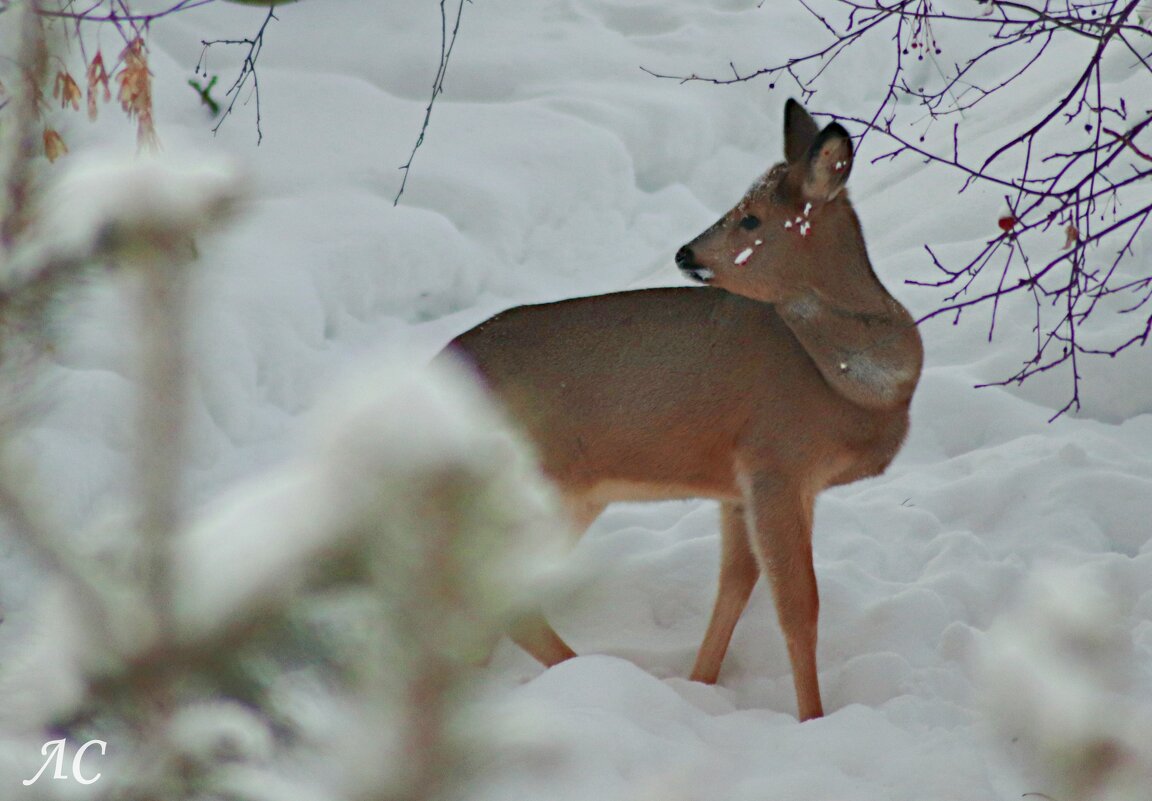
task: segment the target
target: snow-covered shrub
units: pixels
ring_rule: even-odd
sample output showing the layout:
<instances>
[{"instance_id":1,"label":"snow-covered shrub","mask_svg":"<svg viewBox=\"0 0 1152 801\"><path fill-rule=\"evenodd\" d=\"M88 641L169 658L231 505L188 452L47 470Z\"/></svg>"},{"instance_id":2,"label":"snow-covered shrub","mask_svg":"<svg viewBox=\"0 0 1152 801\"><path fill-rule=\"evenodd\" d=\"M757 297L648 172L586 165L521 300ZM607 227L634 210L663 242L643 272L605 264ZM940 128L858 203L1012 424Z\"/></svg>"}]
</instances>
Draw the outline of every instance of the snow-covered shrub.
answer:
<instances>
[{"instance_id":1,"label":"snow-covered shrub","mask_svg":"<svg viewBox=\"0 0 1152 801\"><path fill-rule=\"evenodd\" d=\"M1021 746L1035 774L1049 785L1041 789L1048 797L1073 801L1143 801L1152 785L1152 703L1133 706L1131 699L1135 664L1131 638L1121 619L1115 599L1105 589L1072 569L1048 569L1032 578L1018 606L992 627L982 656L986 707L1003 734Z\"/></svg>"},{"instance_id":2,"label":"snow-covered shrub","mask_svg":"<svg viewBox=\"0 0 1152 801\"><path fill-rule=\"evenodd\" d=\"M186 365L184 319L191 311L185 287L194 262L192 241L227 217L241 195L236 174L227 167L165 158L129 162L81 161L48 188L6 263L9 299L48 275L62 289L91 261L127 269L137 292L140 332L134 497L124 499L123 530L100 561L85 561L73 548L81 533L61 531L24 485L12 479L21 468L11 452L0 475L0 512L39 558L45 575L25 649L0 678L5 697L18 699L0 723L0 785L44 777L25 785L27 797L297 799L436 799L458 784L475 743L462 719L475 669L522 604L548 583L561 539L549 495L528 452L465 377L446 364L431 368L391 367L338 390L339 400L317 415L315 436L293 461L235 491L191 525L181 503ZM85 743L101 743L99 784L79 781ZM42 315L45 304L13 305L22 315ZM71 764L77 782L53 782Z\"/></svg>"}]
</instances>

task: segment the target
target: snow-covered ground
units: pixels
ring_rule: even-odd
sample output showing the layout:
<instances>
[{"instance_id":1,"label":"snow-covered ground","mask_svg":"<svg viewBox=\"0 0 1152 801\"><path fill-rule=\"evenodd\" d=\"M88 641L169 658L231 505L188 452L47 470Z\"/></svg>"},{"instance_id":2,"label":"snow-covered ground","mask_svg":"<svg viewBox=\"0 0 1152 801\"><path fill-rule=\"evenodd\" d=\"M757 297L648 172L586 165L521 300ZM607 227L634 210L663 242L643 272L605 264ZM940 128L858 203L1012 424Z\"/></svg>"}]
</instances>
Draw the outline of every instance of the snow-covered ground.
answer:
<instances>
[{"instance_id":1,"label":"snow-covered ground","mask_svg":"<svg viewBox=\"0 0 1152 801\"><path fill-rule=\"evenodd\" d=\"M253 102L240 107L213 139L209 114L187 84L205 39L251 36L265 11L219 3L160 21L150 38L159 134L167 152L227 154L242 168L252 199L236 225L203 242L194 346L192 494L199 505L291 454L311 411L347 375L398 353L426 361L455 334L508 306L623 289L683 284L671 256L733 203L762 171L781 158L782 105L796 88L763 80L720 88L655 79L639 69L724 75L731 60L745 71L801 52L827 34L797 3L745 1L479 0L467 6L443 94L399 205L391 203L424 112L440 47L437 3L310 0L279 9L258 62L264 143L257 148ZM1143 350L1084 366L1083 411L1045 422L1068 398L1065 378L1045 376L1018 388L972 388L1010 374L1031 351L1027 299L1002 305L994 342L988 343L985 311L921 327L928 356L905 448L885 476L825 493L816 509L815 558L822 601L819 659L827 718L798 725L789 664L766 587L757 587L715 688L686 681L714 595L718 555L716 507L705 501L611 507L577 546L571 559L590 577L582 603L549 609L551 621L582 656L547 672L506 642L488 669L502 701L531 706L541 759L511 762L474 791L483 799L1009 799L1052 789L1019 765L1020 744L994 735L981 697L1002 700L1016 663L1000 648L990 677L979 668L995 623L1015 607L1034 573L1054 564L1073 571L1065 590L1074 602L1076 580L1110 592L1113 612L1091 620L1116 629L1132 670L1117 688L1122 710L1152 709L1152 354ZM69 303L42 390L52 403L27 436L39 483L58 517L78 531L94 531L120 510L128 475L131 319L119 289L95 281ZM993 235L1001 198L973 189L958 197L956 178L912 159L869 164L869 139L849 183L878 275L916 315L929 312L941 295L903 282L934 277L923 244L956 258ZM884 88L874 79L888 44L877 39L825 76L813 108L869 115ZM4 649L18 648L22 610L37 588L16 548L0 560ZM64 132L75 155L98 145L132 151L131 127L110 107L94 126L77 114ZM1021 114L1033 113L1065 78L1056 59L1012 94ZM993 140L1004 122L991 112L965 121L972 145ZM206 64L227 85L241 53L215 47ZM1131 263L1147 265L1152 228L1134 243ZM1104 333L1128 321L1097 315Z\"/></svg>"}]
</instances>

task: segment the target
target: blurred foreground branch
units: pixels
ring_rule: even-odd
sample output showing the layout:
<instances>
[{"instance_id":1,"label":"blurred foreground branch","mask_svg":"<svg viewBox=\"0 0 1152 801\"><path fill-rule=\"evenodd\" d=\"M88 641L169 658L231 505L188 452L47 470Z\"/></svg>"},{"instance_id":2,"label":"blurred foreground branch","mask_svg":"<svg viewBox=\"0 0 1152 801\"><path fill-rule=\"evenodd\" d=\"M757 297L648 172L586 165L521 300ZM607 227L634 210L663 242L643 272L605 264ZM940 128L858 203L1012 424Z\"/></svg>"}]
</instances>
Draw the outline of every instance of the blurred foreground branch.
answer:
<instances>
[{"instance_id":1,"label":"blurred foreground branch","mask_svg":"<svg viewBox=\"0 0 1152 801\"><path fill-rule=\"evenodd\" d=\"M1043 785L1037 797L1083 801L1144 801L1152 784L1152 705L1133 687L1138 661L1119 596L1081 571L1051 568L1037 572L1025 585L1017 605L991 627L979 653L984 707L1003 737L1016 744ZM1145 704L1132 704L1135 698L1144 698Z\"/></svg>"},{"instance_id":2,"label":"blurred foreground branch","mask_svg":"<svg viewBox=\"0 0 1152 801\"><path fill-rule=\"evenodd\" d=\"M0 785L19 786L29 797L57 797L90 782L87 797L115 799L343 800L420 801L453 797L474 777L481 744L464 722L479 663L520 608L546 584L560 540L549 499L529 455L465 379L396 369L343 393L344 403L321 417L323 429L295 461L244 487L192 524L183 503L188 375L187 330L195 242L233 216L242 182L231 168L211 163L148 158L123 162L80 156L47 181L18 135L5 139L0 184L23 221L0 256L0 318L4 333L0 373L0 512L4 535L21 537L42 573L19 659L5 661L0 678ZM38 409L17 405L46 344L45 321L81 276L100 277L94 266L135 290L139 341L138 406L132 450L139 470L121 501L124 519L110 534L111 559L85 559L81 546L91 532L62 527L27 477L38 473L16 445Z\"/></svg>"},{"instance_id":3,"label":"blurred foreground branch","mask_svg":"<svg viewBox=\"0 0 1152 801\"><path fill-rule=\"evenodd\" d=\"M91 161L47 193L52 211L39 212L29 234L68 218L75 229L63 244L113 264L138 287L141 346L137 455L141 473L126 504L140 511L120 534L116 565L137 565L127 574L78 557L72 544L79 535L60 531L27 488L12 478L22 472L8 453L0 480L0 514L28 540L46 575L36 638L50 642L51 671L31 656L23 677L4 676L0 686L40 701L8 711L0 738L0 770L13 764L32 785L45 752L40 742L105 742L97 798L380 799L412 801L452 797L472 774L477 743L460 720L475 681L474 670L520 607L548 579L562 538L531 458L464 378L398 369L346 391L311 447L290 464L237 492L190 527L181 508L184 424L186 283L191 239L217 226L235 203L237 181L224 169L150 162L118 165ZM60 245L26 242L25 259L56 254Z\"/></svg>"}]
</instances>

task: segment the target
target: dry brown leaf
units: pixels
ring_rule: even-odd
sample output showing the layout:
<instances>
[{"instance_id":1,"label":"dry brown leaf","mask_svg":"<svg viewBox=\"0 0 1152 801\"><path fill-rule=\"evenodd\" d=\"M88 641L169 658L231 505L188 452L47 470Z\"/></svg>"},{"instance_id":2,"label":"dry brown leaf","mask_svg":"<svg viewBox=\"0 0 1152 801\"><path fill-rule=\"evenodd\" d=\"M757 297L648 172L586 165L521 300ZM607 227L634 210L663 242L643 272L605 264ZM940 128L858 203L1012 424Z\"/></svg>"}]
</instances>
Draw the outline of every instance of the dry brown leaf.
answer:
<instances>
[{"instance_id":1,"label":"dry brown leaf","mask_svg":"<svg viewBox=\"0 0 1152 801\"><path fill-rule=\"evenodd\" d=\"M62 70L57 72L54 83L52 97L60 99L61 108L71 104L74 110L79 110L80 106L81 91L77 83L67 71Z\"/></svg>"},{"instance_id":2,"label":"dry brown leaf","mask_svg":"<svg viewBox=\"0 0 1152 801\"><path fill-rule=\"evenodd\" d=\"M67 153L68 149L64 141L58 132L54 129L46 128L43 134L44 153L50 162L54 162L62 155Z\"/></svg>"},{"instance_id":3,"label":"dry brown leaf","mask_svg":"<svg viewBox=\"0 0 1152 801\"><path fill-rule=\"evenodd\" d=\"M1065 228L1066 240L1064 246L1065 250L1071 249L1079 240L1080 236L1078 228L1074 224L1070 224Z\"/></svg>"},{"instance_id":4,"label":"dry brown leaf","mask_svg":"<svg viewBox=\"0 0 1152 801\"><path fill-rule=\"evenodd\" d=\"M121 54L124 65L116 78L119 84L118 99L123 109L129 117L137 119L138 129L138 147L153 149L159 144L153 123L151 91L151 78L148 66L145 46L142 38L136 37Z\"/></svg>"},{"instance_id":5,"label":"dry brown leaf","mask_svg":"<svg viewBox=\"0 0 1152 801\"><path fill-rule=\"evenodd\" d=\"M97 116L97 91L102 85L104 102L110 101L111 97L109 82L109 77L104 64L101 51L98 51L87 68L87 101L88 115L91 120L95 120Z\"/></svg>"}]
</instances>

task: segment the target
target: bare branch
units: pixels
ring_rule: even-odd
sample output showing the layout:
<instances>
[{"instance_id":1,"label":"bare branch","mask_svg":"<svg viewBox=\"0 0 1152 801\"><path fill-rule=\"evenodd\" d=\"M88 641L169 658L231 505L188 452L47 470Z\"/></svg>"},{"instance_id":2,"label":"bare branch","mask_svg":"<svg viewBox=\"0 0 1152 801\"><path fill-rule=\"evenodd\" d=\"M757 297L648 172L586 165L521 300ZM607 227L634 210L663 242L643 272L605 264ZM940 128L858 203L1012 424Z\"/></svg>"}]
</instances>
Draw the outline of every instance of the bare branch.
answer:
<instances>
[{"instance_id":1,"label":"bare branch","mask_svg":"<svg viewBox=\"0 0 1152 801\"><path fill-rule=\"evenodd\" d=\"M833 0L844 15L818 14L802 0L797 0L831 37L827 45L756 70L718 77L649 73L662 78L723 84L764 77L791 76L808 99L816 93L819 79L846 50L868 38L886 36L896 49L885 91L869 113L840 118L863 128L862 139L875 132L893 144L872 161L910 156L945 167L965 177L960 192L977 183L1003 192L1007 210L999 221L1002 230L962 264L950 267L925 247L938 277L907 282L944 291L943 302L922 321L947 315L957 321L966 310L989 306L988 338L992 340L1007 297L1027 292L1035 309L1036 351L1015 374L999 383L1014 383L1061 366L1070 372L1070 400L1057 414L1080 408L1080 356L1113 356L1130 347L1147 343L1147 323L1133 320L1141 329L1111 346L1087 345L1081 330L1101 308L1100 300L1124 293L1134 298L1119 314L1144 307L1152 295L1152 269L1133 277L1117 269L1133 253L1133 243L1152 214L1152 203L1140 189L1152 176L1152 154L1139 138L1152 128L1152 108L1143 107L1152 93L1152 31L1134 21L1139 0L1043 0L1028 4L1000 0L969 12L941 10L935 0L897 0L878 4L859 0ZM935 124L964 114L1050 61L1056 44L1073 38L1093 43L1072 71L1070 80L1036 118L1012 120L986 154L963 152L959 122L949 124L946 143L928 138ZM961 26L986 32L974 52L946 67L937 59L943 51L934 26L947 24L949 31ZM1112 57L1127 53L1139 80L1118 85L1105 82L1102 65L1106 49ZM907 67L911 59L931 61L940 80L912 79ZM917 136L896 124L909 107L927 113ZM1073 145L1057 152L1053 146L1054 136ZM1049 236L1062 231L1063 248ZM1074 137L1078 125L1085 134Z\"/></svg>"},{"instance_id":2,"label":"bare branch","mask_svg":"<svg viewBox=\"0 0 1152 801\"><path fill-rule=\"evenodd\" d=\"M407 161L399 169L404 173L399 189L394 199L394 206L397 205L404 191L416 153L423 144L436 100L442 92L449 62L459 31L465 0L458 0L454 23L449 31L447 22L448 18L445 0L440 0L441 34L440 60L421 127Z\"/></svg>"},{"instance_id":3,"label":"bare branch","mask_svg":"<svg viewBox=\"0 0 1152 801\"><path fill-rule=\"evenodd\" d=\"M256 34L251 38L202 41L203 49L195 69L196 73L208 78L208 73L204 64L209 49L215 45L247 45L248 49L237 77L225 94L232 99L211 131L216 134L225 121L231 114L242 90L251 79L252 85L252 92L256 105L256 116L257 144L262 143L261 112L259 82L256 68L257 60L263 48L265 32L270 22L279 18L274 15L275 5L269 7L268 12Z\"/></svg>"},{"instance_id":4,"label":"bare branch","mask_svg":"<svg viewBox=\"0 0 1152 801\"><path fill-rule=\"evenodd\" d=\"M83 11L50 10L45 9L40 12L43 17L68 19L78 22L133 23L147 24L179 12L213 3L216 0L182 0L161 11L148 13L135 13L128 9L126 4L118 3L109 10L103 10L104 0L96 0L91 7Z\"/></svg>"}]
</instances>

